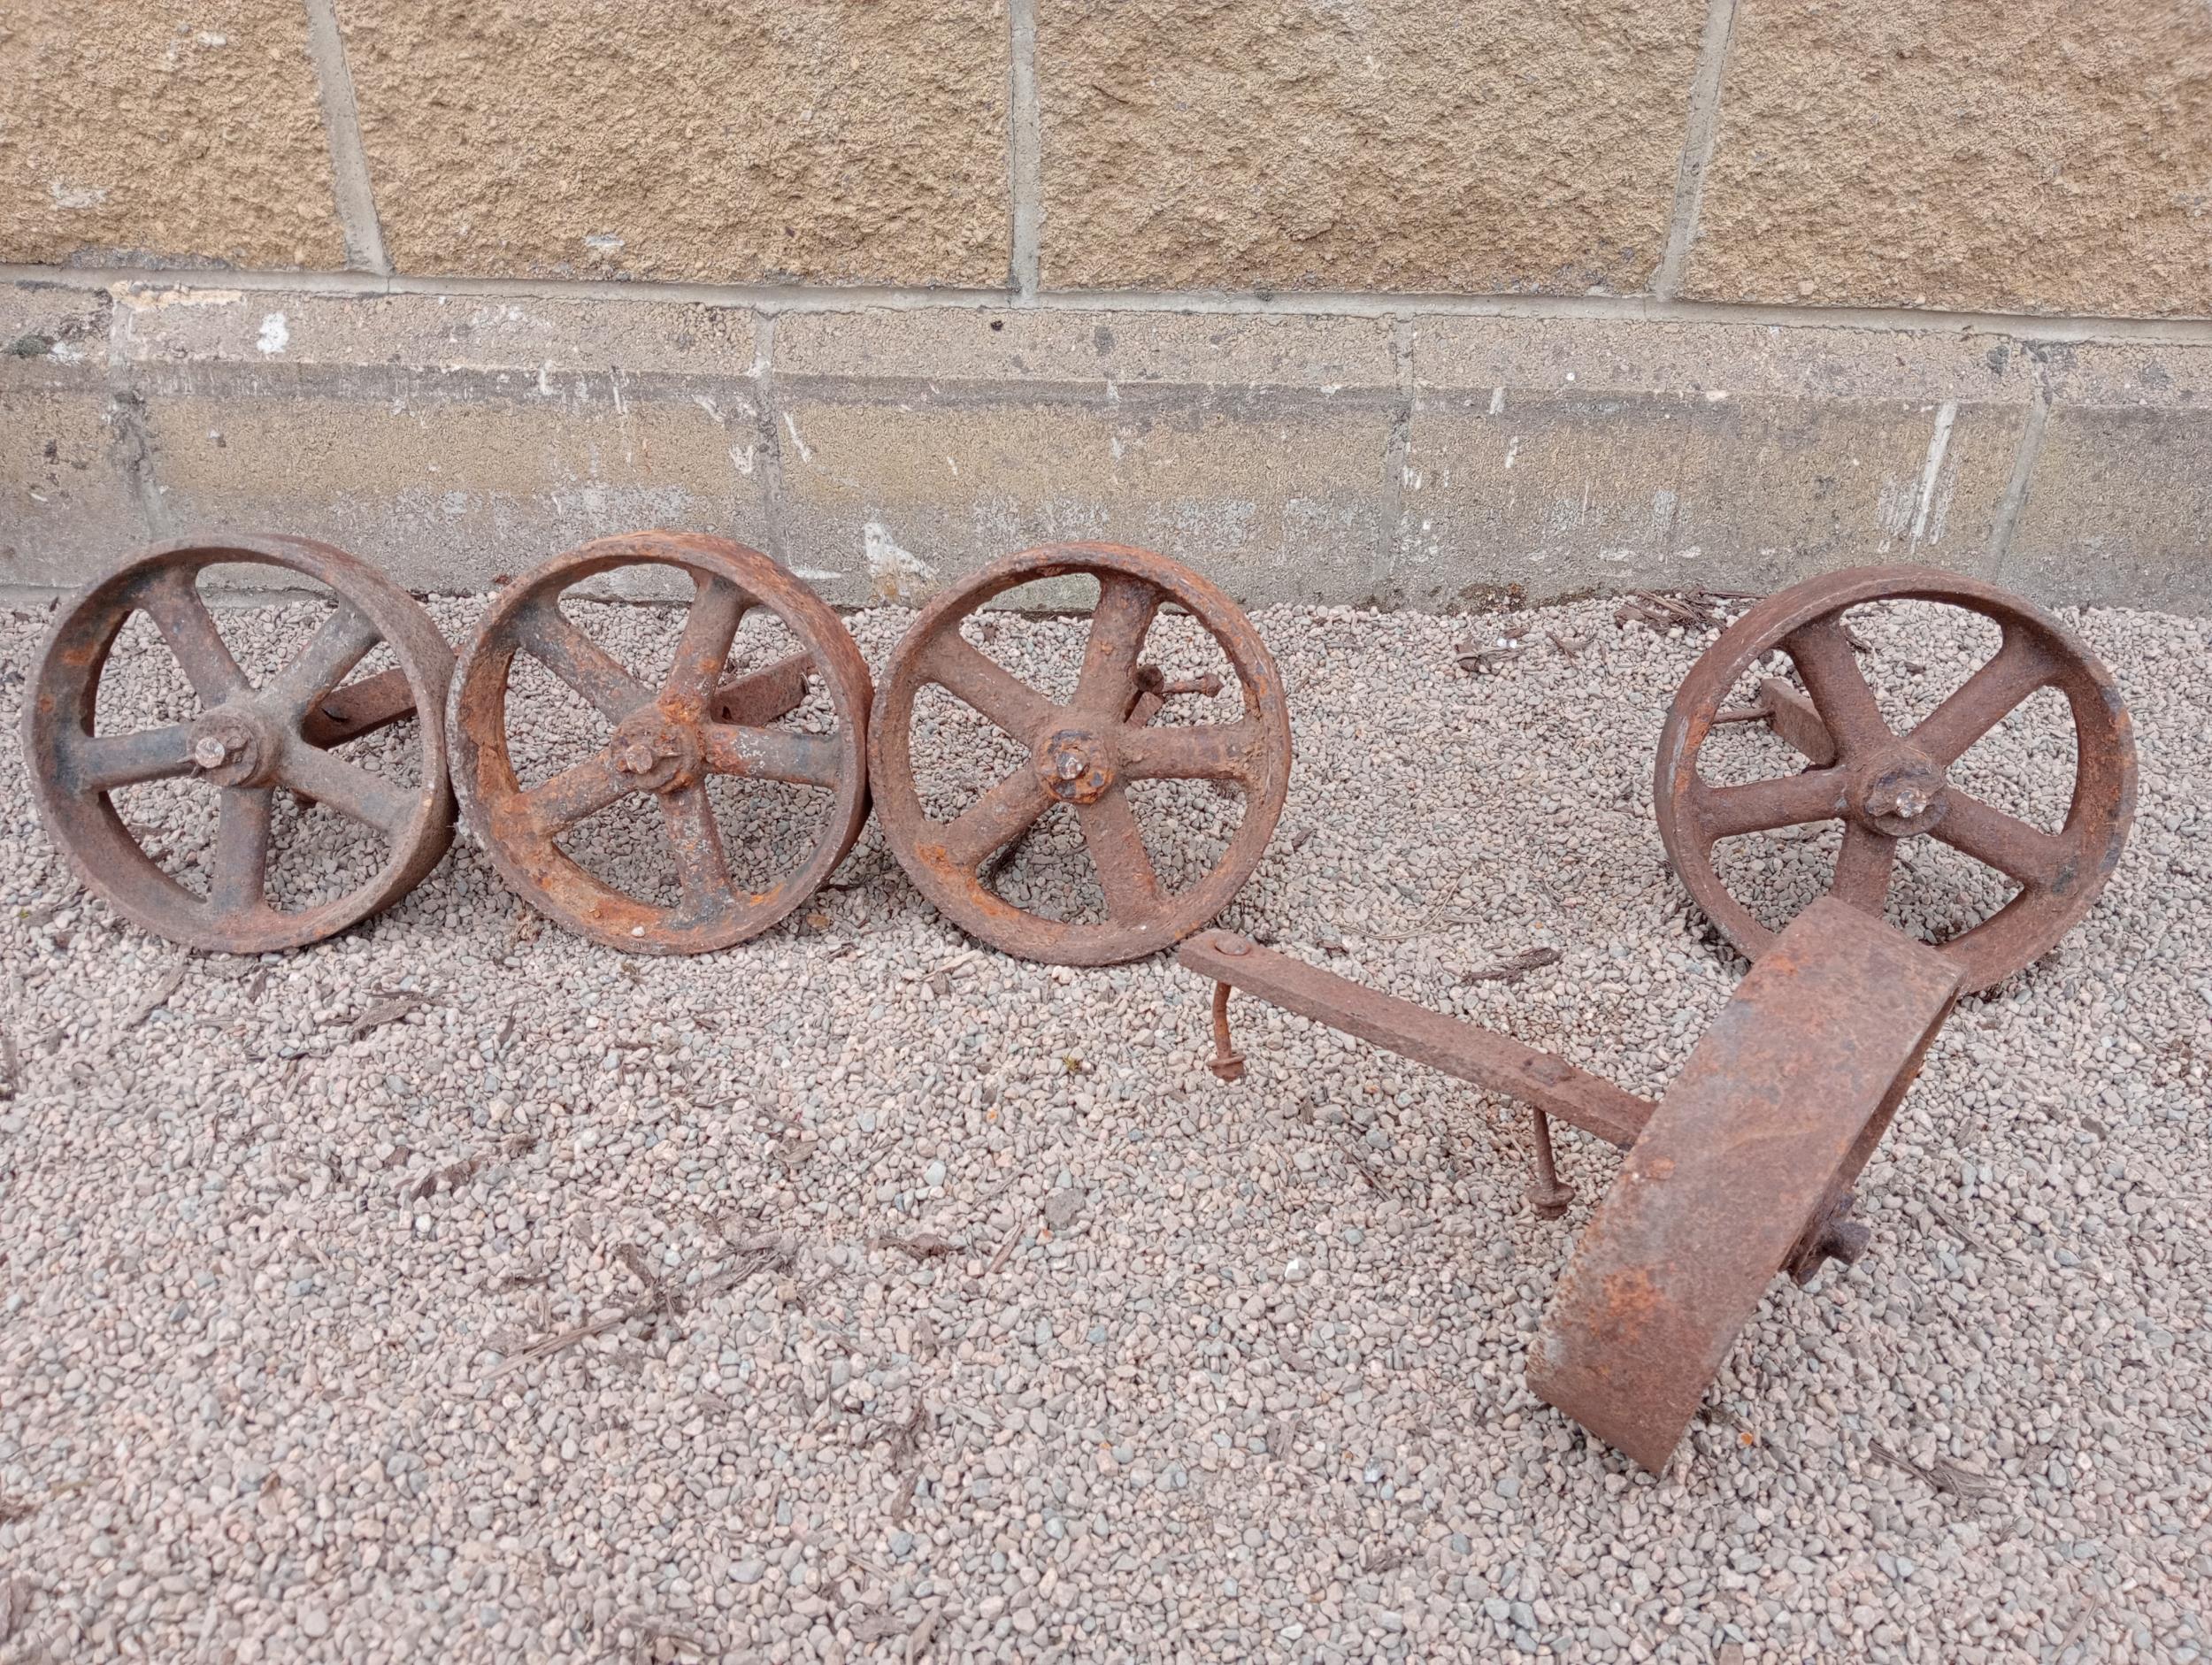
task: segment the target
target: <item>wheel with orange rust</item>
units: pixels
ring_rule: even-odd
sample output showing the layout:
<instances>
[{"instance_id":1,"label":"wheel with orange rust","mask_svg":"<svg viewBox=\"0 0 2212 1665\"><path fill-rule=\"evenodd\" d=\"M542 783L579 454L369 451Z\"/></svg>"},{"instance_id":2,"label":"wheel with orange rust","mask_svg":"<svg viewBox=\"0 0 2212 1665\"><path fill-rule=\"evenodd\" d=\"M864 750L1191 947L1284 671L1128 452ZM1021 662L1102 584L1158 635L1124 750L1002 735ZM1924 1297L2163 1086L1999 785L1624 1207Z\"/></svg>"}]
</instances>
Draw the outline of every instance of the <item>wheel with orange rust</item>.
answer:
<instances>
[{"instance_id":1,"label":"wheel with orange rust","mask_svg":"<svg viewBox=\"0 0 2212 1665\"><path fill-rule=\"evenodd\" d=\"M1292 751L1286 702L1274 662L1250 622L1221 590L1188 569L1150 551L1101 543L1058 543L1003 559L929 604L896 647L877 694L870 725L870 771L879 823L890 848L921 892L961 928L996 948L1026 959L1075 965L1120 963L1168 947L1214 920L1261 861L1286 799ZM1059 700L1009 671L963 632L988 602L1026 584L1087 577L1099 583L1071 688ZM933 687L988 722L1011 765L1001 779L949 818L930 814L917 780L917 701ZM1242 800L1241 815L1217 855L1179 889L1163 883L1131 798L1133 785L1201 780ZM1060 806L1071 812L1102 901L1102 918L1059 918L1009 900L995 885L996 863ZM1224 696L1222 678L1178 681L1142 657L1156 621L1171 604L1194 619L1233 676L1235 721L1181 724L1154 721L1179 695Z\"/></svg>"},{"instance_id":2,"label":"wheel with orange rust","mask_svg":"<svg viewBox=\"0 0 2212 1665\"><path fill-rule=\"evenodd\" d=\"M1756 961L1776 937L1719 876L1712 852L1723 839L1838 819L1843 830L1828 894L1882 917L1901 844L1930 838L1997 871L2016 891L1995 912L1939 946L1962 971L1965 993L1982 991L2038 958L2087 912L2117 864L2131 823L2137 772L2131 722L2114 677L2076 635L2040 609L1990 584L1936 569L1877 565L1819 576L1760 601L1719 636L1680 686L1662 734L1654 785L1658 826L1673 870L1705 915L1745 955ZM1999 628L1999 648L1922 721L1899 733L1883 717L1843 620L1848 608L1882 601L1935 602L1982 616ZM2055 832L2036 827L1962 789L1953 774L1962 756L2032 694L2055 687L2070 710L2076 771L2064 823ZM1714 785L1701 775L1700 757L1717 722L1762 717L1809 764L1796 774L1738 785ZM1779 650L1794 666L1803 691L1777 677L1764 679L1754 706L1723 709L1732 692L1767 654Z\"/></svg>"},{"instance_id":3,"label":"wheel with orange rust","mask_svg":"<svg viewBox=\"0 0 2212 1665\"><path fill-rule=\"evenodd\" d=\"M334 547L289 536L227 535L164 544L130 556L64 603L32 669L23 712L23 740L34 799L49 833L86 886L142 928L193 948L243 955L281 950L323 940L403 896L435 866L450 842L453 818L441 715L453 659L426 610L376 569ZM298 590L303 606L326 601L330 610L256 679L244 669L199 590L203 573L219 564L247 587ZM150 726L119 727L102 686L112 651L135 616L147 619L178 669L182 689ZM176 857L201 787L217 794L213 833L203 862L204 891L188 886ZM323 846L316 871L293 874L282 862L292 844ZM415 732L356 754L345 748L422 713ZM142 786L168 794L164 807L124 814L122 795ZM391 663L349 682L355 670L372 658ZM336 849L333 835L361 848Z\"/></svg>"},{"instance_id":4,"label":"wheel with orange rust","mask_svg":"<svg viewBox=\"0 0 2212 1665\"><path fill-rule=\"evenodd\" d=\"M811 896L849 852L868 812L864 737L872 690L864 658L836 615L800 579L768 556L719 537L657 531L602 539L557 556L502 588L460 655L447 713L455 783L466 822L506 882L534 907L580 935L632 954L693 954L727 947L770 929ZM688 583L691 596L665 671L646 674L624 663L563 607L573 587L626 568L628 584ZM753 830L709 791L721 782L806 795L796 839L760 859L764 871L733 872L726 835L745 840ZM579 858L598 817L618 807L637 811L657 846L611 872ZM741 624L758 608L795 650L750 671L730 669ZM511 686L526 659L538 687L575 706L578 723L547 745L548 702L522 710ZM521 753L537 777L526 787L517 770Z\"/></svg>"}]
</instances>

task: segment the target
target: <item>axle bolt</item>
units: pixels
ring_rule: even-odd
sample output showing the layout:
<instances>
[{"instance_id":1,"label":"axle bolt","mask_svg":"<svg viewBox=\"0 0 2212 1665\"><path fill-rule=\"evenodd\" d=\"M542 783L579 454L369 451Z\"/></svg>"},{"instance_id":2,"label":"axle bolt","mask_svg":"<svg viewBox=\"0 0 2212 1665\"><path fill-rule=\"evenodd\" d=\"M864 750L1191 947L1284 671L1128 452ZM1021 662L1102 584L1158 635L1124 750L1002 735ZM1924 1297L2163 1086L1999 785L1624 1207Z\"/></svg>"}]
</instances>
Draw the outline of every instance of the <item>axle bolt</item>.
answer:
<instances>
[{"instance_id":1,"label":"axle bolt","mask_svg":"<svg viewBox=\"0 0 2212 1665\"><path fill-rule=\"evenodd\" d=\"M202 737L195 742L192 751L193 762L203 770L219 769L234 755L234 745L216 735L209 734Z\"/></svg>"},{"instance_id":2,"label":"axle bolt","mask_svg":"<svg viewBox=\"0 0 2212 1665\"><path fill-rule=\"evenodd\" d=\"M623 772L640 775L651 771L660 758L656 748L643 740L634 740L622 749L618 758L618 766Z\"/></svg>"}]
</instances>

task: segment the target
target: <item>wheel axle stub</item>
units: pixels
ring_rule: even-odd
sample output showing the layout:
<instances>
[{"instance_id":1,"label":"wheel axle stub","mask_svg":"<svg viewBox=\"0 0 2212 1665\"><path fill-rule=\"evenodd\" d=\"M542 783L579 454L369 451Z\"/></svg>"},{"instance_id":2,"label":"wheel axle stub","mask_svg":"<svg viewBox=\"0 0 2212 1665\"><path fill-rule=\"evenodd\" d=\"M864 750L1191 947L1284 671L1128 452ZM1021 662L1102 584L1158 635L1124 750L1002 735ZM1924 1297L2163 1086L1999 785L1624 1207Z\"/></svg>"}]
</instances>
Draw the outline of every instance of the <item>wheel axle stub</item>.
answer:
<instances>
[{"instance_id":1,"label":"wheel axle stub","mask_svg":"<svg viewBox=\"0 0 2212 1665\"><path fill-rule=\"evenodd\" d=\"M523 898L568 929L625 953L689 954L727 947L774 926L813 894L849 851L868 811L864 739L871 690L864 659L835 614L797 577L766 556L724 539L670 532L649 532L598 541L555 557L503 589L461 652L447 714L462 810L503 879ZM561 611L562 595L573 586L617 568L671 567L689 577L695 590L670 669L655 685L632 673ZM707 784L721 775L815 789L830 796L805 856L760 891L733 877ZM518 781L510 748L509 679L517 655L527 655L599 713L612 731L598 748L526 791ZM643 900L588 871L561 844L581 824L634 794L656 802L681 899L671 906ZM744 614L757 604L774 614L802 650L761 670L730 677L724 668ZM806 698L810 673L821 679L837 727L829 735L781 724Z\"/></svg>"},{"instance_id":2,"label":"wheel axle stub","mask_svg":"<svg viewBox=\"0 0 2212 1665\"><path fill-rule=\"evenodd\" d=\"M879 819L890 848L921 892L961 928L1004 952L1034 960L1087 966L1123 963L1175 943L1217 917L1258 865L1286 794L1291 750L1286 701L1273 661L1250 623L1221 590L1187 568L1149 551L1093 542L1046 545L1004 559L929 604L895 648L877 694L869 729L870 773ZM994 598L1029 582L1080 574L1101 584L1074 696L1059 703L1013 675L962 635L961 624ZM950 821L933 820L924 808L915 773L914 733L917 697L931 684L972 709L1020 747L1026 761ZM1243 795L1243 817L1212 869L1179 893L1164 890L1147 848L1129 788L1138 780L1206 779ZM1014 905L995 889L1006 861L1026 832L1060 803L1071 808L1104 897L1106 919L1091 923L1056 920ZM1191 614L1227 658L1243 706L1240 720L1224 725L1155 725L1154 719L1177 695L1217 694L1225 685L1213 676L1174 680L1140 657L1157 613L1170 602Z\"/></svg>"},{"instance_id":3,"label":"wheel axle stub","mask_svg":"<svg viewBox=\"0 0 2212 1665\"><path fill-rule=\"evenodd\" d=\"M1985 989L2038 958L2088 910L2117 864L2132 820L2136 770L2131 723L2114 678L2075 635L2041 610L1993 586L1938 569L1886 566L1854 569L1812 579L1757 602L1715 641L1681 684L1662 734L1654 786L1658 826L1672 867L1692 898L1735 948L1755 961L1776 938L1728 888L1714 863L1714 847L1726 838L1835 819L1844 829L1829 894L1878 917L1883 913L1901 841L1927 836L1994 869L2018 889L1997 912L1939 947L1961 969L1967 994ZM1849 607L1888 599L1945 603L1989 618L2002 633L1998 651L1909 733L1895 734L1880 714L1842 621ZM2047 833L1967 794L1950 776L1960 758L2020 703L2044 687L2062 693L2073 719L2077 772L2064 826ZM1699 756L1715 725L1762 719L1807 762L1801 773L1745 785L1709 785L1700 773ZM1723 707L1732 690L1769 652L1789 656L1806 689L1767 677L1751 706Z\"/></svg>"},{"instance_id":4,"label":"wheel axle stub","mask_svg":"<svg viewBox=\"0 0 2212 1665\"><path fill-rule=\"evenodd\" d=\"M131 556L73 596L60 610L32 671L22 733L35 802L47 830L87 886L141 927L196 949L247 954L283 950L324 939L402 897L434 868L450 841L453 820L442 716L452 662L450 650L423 607L373 567L337 549L301 538L227 535L170 542ZM201 572L217 564L254 565L327 587L333 610L292 658L257 687L239 667L197 588ZM306 908L287 910L272 901L268 879L275 833L273 788L282 785L305 809L319 803L372 832L388 848L376 871L350 891ZM118 636L134 613L151 620L197 696L199 713L177 723L127 734L98 733L96 720L101 681ZM219 805L204 897L180 884L140 843L111 795L127 786L165 779L196 779L218 790ZM334 748L422 712L411 779L368 771ZM344 679L381 643L397 664L349 685Z\"/></svg>"}]
</instances>

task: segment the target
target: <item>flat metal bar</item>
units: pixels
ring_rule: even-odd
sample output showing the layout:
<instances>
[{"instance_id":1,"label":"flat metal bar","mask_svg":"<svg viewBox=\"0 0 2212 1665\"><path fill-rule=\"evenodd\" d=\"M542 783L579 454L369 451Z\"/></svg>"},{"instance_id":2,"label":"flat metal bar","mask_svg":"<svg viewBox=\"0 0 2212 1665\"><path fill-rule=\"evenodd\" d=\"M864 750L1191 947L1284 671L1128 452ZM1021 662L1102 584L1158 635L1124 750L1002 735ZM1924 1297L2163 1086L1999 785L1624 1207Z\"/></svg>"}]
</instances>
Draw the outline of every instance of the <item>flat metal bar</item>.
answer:
<instances>
[{"instance_id":1,"label":"flat metal bar","mask_svg":"<svg viewBox=\"0 0 2212 1665\"><path fill-rule=\"evenodd\" d=\"M404 671L396 666L328 693L305 718L300 733L307 744L324 749L357 739L396 723L414 712L414 698Z\"/></svg>"},{"instance_id":2,"label":"flat metal bar","mask_svg":"<svg viewBox=\"0 0 2212 1665\"><path fill-rule=\"evenodd\" d=\"M1957 994L1962 970L1936 950L1832 898L1821 898L1798 916L1753 967L1670 1087L1579 1240L1529 1353L1528 1382L1536 1393L1654 1472L1663 1468L1744 1324L1810 1233L1819 1231L1878 1142Z\"/></svg>"},{"instance_id":3,"label":"flat metal bar","mask_svg":"<svg viewBox=\"0 0 2212 1665\"><path fill-rule=\"evenodd\" d=\"M1652 1103L1551 1055L1493 1030L1443 1016L1256 945L1233 933L1210 930L1186 941L1177 951L1180 964L1206 977L1462 1079L1514 1096L1624 1149L1632 1145L1653 1110Z\"/></svg>"},{"instance_id":4,"label":"flat metal bar","mask_svg":"<svg viewBox=\"0 0 2212 1665\"><path fill-rule=\"evenodd\" d=\"M720 724L764 728L798 707L806 696L808 674L813 663L811 654L801 650L762 670L742 674L720 684L708 710L711 720Z\"/></svg>"}]
</instances>

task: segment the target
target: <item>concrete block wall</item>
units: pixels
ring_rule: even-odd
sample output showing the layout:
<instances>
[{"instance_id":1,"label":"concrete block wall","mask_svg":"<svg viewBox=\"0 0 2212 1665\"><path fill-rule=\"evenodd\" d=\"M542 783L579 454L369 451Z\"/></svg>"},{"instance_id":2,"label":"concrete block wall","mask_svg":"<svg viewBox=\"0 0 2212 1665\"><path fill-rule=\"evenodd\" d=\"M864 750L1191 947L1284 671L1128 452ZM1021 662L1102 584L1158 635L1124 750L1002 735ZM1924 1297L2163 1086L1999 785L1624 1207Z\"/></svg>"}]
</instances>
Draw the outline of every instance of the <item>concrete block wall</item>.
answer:
<instances>
[{"instance_id":1,"label":"concrete block wall","mask_svg":"<svg viewBox=\"0 0 2212 1665\"><path fill-rule=\"evenodd\" d=\"M841 602L902 595L1047 537L1144 542L1202 565L1244 597L1440 607L1648 585L1759 588L1857 560L1913 559L1986 575L2057 602L2212 606L2212 12L2199 0L2030 0L2001 9L1917 0L1480 0L1449 9L1403 0L495 0L459 8L418 0L20 0L0 17L0 587L70 585L134 543L212 526L309 532L380 561L419 589L470 591L588 537L657 523L721 531L777 553Z\"/></svg>"}]
</instances>

